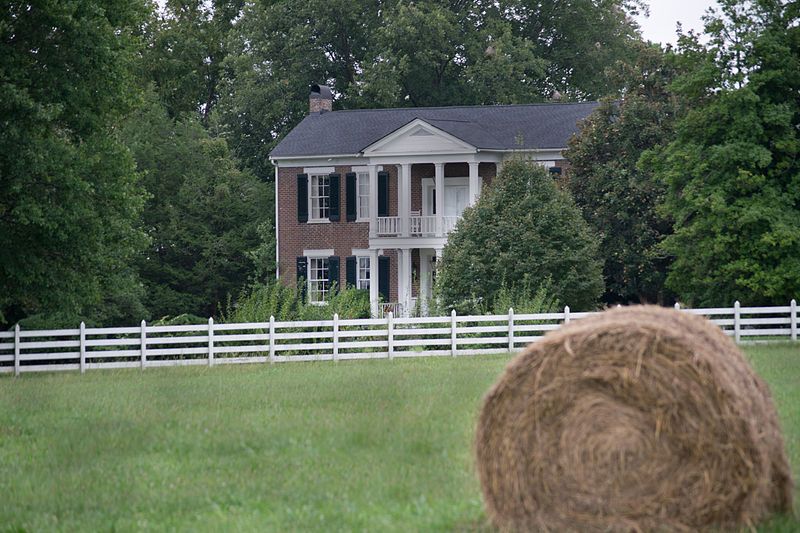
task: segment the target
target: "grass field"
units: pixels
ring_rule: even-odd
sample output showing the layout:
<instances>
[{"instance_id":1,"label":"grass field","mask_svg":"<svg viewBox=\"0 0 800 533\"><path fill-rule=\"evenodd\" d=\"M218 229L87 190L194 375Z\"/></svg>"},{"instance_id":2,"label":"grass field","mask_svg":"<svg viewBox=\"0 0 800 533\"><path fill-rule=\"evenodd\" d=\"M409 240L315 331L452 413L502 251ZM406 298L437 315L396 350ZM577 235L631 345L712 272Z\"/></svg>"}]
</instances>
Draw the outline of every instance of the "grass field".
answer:
<instances>
[{"instance_id":1,"label":"grass field","mask_svg":"<svg viewBox=\"0 0 800 533\"><path fill-rule=\"evenodd\" d=\"M33 375L0 378L0 530L196 530L455 531L481 529L485 523L478 482L471 461L471 439L481 397L506 364L510 356L403 360L172 369ZM779 410L796 477L800 468L800 345L747 348L755 367L771 385ZM788 531L800 529L800 522L783 517L762 529Z\"/></svg>"}]
</instances>

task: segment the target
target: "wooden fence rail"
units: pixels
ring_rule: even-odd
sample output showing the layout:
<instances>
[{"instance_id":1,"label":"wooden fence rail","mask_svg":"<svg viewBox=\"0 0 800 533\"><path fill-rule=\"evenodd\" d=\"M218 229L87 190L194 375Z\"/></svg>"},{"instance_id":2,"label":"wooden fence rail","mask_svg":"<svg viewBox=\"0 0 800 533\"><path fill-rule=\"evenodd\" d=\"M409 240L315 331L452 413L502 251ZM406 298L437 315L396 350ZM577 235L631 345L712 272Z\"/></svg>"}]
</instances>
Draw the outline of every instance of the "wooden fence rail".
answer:
<instances>
[{"instance_id":1,"label":"wooden fence rail","mask_svg":"<svg viewBox=\"0 0 800 533\"><path fill-rule=\"evenodd\" d=\"M23 372L76 370L81 371L106 368L145 368L165 366L203 365L304 361L332 361L411 357L472 355L516 351L565 323L593 314L572 312L567 306L561 313L515 314L512 308L508 314L459 316L454 311L450 316L409 318L394 317L391 313L381 319L340 319L336 314L332 320L295 322L270 320L262 323L216 323L210 318L207 323L194 325L152 326L143 321L136 327L91 328L82 323L75 329L45 330L23 330L17 325L13 331L0 332L0 372L18 375ZM792 300L787 307L743 307L737 302L730 308L682 309L689 313L705 316L738 342L763 342L771 340L797 340L798 314L796 301Z\"/></svg>"}]
</instances>

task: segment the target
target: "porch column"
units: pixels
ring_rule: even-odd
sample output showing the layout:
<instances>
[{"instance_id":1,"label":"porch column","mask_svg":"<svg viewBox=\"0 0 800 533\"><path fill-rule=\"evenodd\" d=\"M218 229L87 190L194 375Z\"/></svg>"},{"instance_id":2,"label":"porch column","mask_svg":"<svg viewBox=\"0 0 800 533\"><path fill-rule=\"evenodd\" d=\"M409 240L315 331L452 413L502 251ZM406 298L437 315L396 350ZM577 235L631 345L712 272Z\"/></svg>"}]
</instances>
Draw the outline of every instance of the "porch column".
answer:
<instances>
[{"instance_id":1,"label":"porch column","mask_svg":"<svg viewBox=\"0 0 800 533\"><path fill-rule=\"evenodd\" d=\"M471 206L475 204L480 194L480 179L478 173L479 162L469 162L469 205Z\"/></svg>"},{"instance_id":2,"label":"porch column","mask_svg":"<svg viewBox=\"0 0 800 533\"><path fill-rule=\"evenodd\" d=\"M443 237L445 233L444 220L444 163L435 163L435 192L436 214L436 222L437 234Z\"/></svg>"},{"instance_id":3,"label":"porch column","mask_svg":"<svg viewBox=\"0 0 800 533\"><path fill-rule=\"evenodd\" d=\"M398 198L398 214L402 220L401 226L402 230L402 235L406 237L410 236L410 220L411 198L411 164L401 164L400 175L401 177Z\"/></svg>"},{"instance_id":4,"label":"porch column","mask_svg":"<svg viewBox=\"0 0 800 533\"><path fill-rule=\"evenodd\" d=\"M379 290L378 292L379 285L378 278L378 249L369 249L370 281L369 287L370 303L372 317L378 317Z\"/></svg>"},{"instance_id":5,"label":"porch column","mask_svg":"<svg viewBox=\"0 0 800 533\"><path fill-rule=\"evenodd\" d=\"M371 239L377 236L377 222L378 200L378 190L377 169L377 165L368 165L369 179L369 208L370 224L369 235ZM373 266L371 263L371 272L377 272L377 259L373 270Z\"/></svg>"},{"instance_id":6,"label":"porch column","mask_svg":"<svg viewBox=\"0 0 800 533\"><path fill-rule=\"evenodd\" d=\"M406 298L408 283L408 273L406 270L407 263L406 258L410 257L409 250L401 249L397 249L397 255L398 261L397 270L397 300L400 305L399 314L404 315L406 308Z\"/></svg>"},{"instance_id":7,"label":"porch column","mask_svg":"<svg viewBox=\"0 0 800 533\"><path fill-rule=\"evenodd\" d=\"M431 276L431 272L429 271L430 261L430 257L427 252L420 249L419 278L419 286L418 299L421 303L420 308L423 316L427 316L428 312L428 300L430 292Z\"/></svg>"}]
</instances>

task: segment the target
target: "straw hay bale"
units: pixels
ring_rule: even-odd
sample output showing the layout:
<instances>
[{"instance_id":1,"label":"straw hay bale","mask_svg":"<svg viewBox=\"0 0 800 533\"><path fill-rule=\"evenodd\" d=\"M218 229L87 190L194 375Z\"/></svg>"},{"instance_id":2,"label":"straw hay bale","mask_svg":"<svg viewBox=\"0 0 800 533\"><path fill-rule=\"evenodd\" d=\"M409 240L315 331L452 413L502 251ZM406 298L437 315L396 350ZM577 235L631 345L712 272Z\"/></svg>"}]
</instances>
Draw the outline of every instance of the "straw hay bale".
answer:
<instances>
[{"instance_id":1,"label":"straw hay bale","mask_svg":"<svg viewBox=\"0 0 800 533\"><path fill-rule=\"evenodd\" d=\"M706 319L654 306L619 308L578 321L553 332L514 359L485 398L476 433L476 459L487 511L494 524L503 530L576 531L688 531L753 525L771 513L792 510L792 480L775 410L767 385L755 374L734 343Z\"/></svg>"}]
</instances>

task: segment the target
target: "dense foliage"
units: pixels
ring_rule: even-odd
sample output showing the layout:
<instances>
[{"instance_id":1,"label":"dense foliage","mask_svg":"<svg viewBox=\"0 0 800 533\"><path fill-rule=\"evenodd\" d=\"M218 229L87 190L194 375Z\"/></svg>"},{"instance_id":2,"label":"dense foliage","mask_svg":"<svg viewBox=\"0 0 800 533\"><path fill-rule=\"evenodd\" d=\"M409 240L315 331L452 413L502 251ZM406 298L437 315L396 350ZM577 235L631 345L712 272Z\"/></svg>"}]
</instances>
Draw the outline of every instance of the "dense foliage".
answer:
<instances>
[{"instance_id":1,"label":"dense foliage","mask_svg":"<svg viewBox=\"0 0 800 533\"><path fill-rule=\"evenodd\" d=\"M800 42L800 5L772 0L753 2L722 0L720 14L707 20L708 43L687 36L683 43L683 59L691 69L674 84L677 94L693 107L677 124L676 139L652 157L651 164L668 187L664 210L675 218L675 233L664 241L665 249L676 257L666 283L685 301L693 305L729 305L736 299L752 304L783 304L800 293L800 104Z\"/></svg>"},{"instance_id":2,"label":"dense foliage","mask_svg":"<svg viewBox=\"0 0 800 533\"><path fill-rule=\"evenodd\" d=\"M663 53L659 47L642 45L636 60L629 64L619 64L615 70L625 91L621 100L606 99L583 124L579 135L573 138L565 155L571 164L568 186L587 221L602 238L606 303L628 302L645 303L668 303L669 295L664 286L670 257L659 247L665 236L671 233L671 220L667 211L660 211L656 208L663 202L666 186L649 171L641 168L637 163L644 152L672 140L677 103L668 88L676 74L675 59Z\"/></svg>"},{"instance_id":3,"label":"dense foliage","mask_svg":"<svg viewBox=\"0 0 800 533\"><path fill-rule=\"evenodd\" d=\"M442 305L462 313L478 312L484 309L492 309L502 289L533 294L544 283L548 285L552 295L575 310L592 309L603 290L602 265L599 259L597 238L583 219L579 210L568 193L558 188L549 172L541 166L521 160L506 163L500 174L472 208L468 208L455 230L449 237L436 278L436 289Z\"/></svg>"},{"instance_id":4,"label":"dense foliage","mask_svg":"<svg viewBox=\"0 0 800 533\"><path fill-rule=\"evenodd\" d=\"M91 2L45 1L7 4L0 12L0 181L0 232L3 250L0 254L0 322L10 323L29 315L49 315L53 322L74 322L78 316L110 323L133 314L140 315L139 288L130 263L147 241L138 224L145 197L132 158L118 138L114 126L134 101L136 92L131 60L137 46L137 28L146 12L144 3L126 0L99 0Z\"/></svg>"},{"instance_id":5,"label":"dense foliage","mask_svg":"<svg viewBox=\"0 0 800 533\"><path fill-rule=\"evenodd\" d=\"M213 137L192 117L176 120L168 117L165 109L152 97L123 125L122 134L134 157L141 172L142 183L150 194L141 220L151 242L136 264L146 291L145 302L152 318L189 313L211 317L230 294L237 294L245 284L274 275L274 262L257 251L265 246L274 254L274 239L271 206L274 189L236 166L223 139Z\"/></svg>"}]
</instances>

